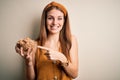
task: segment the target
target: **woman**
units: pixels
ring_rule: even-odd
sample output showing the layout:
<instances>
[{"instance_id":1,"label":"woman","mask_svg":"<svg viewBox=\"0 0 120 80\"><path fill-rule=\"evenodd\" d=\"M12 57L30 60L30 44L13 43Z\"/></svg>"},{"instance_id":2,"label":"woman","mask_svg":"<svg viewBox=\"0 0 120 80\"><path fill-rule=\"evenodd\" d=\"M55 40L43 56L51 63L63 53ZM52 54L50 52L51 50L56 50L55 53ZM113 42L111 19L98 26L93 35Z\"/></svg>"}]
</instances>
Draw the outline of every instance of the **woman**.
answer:
<instances>
[{"instance_id":1,"label":"woman","mask_svg":"<svg viewBox=\"0 0 120 80\"><path fill-rule=\"evenodd\" d=\"M27 55L23 55L25 54L25 52L21 46L20 50L17 46L16 48L16 52L20 54L21 56L25 58L26 68L26 76L28 80L72 80L72 78L76 78L78 74L78 50L77 41L75 37L76 36L71 35L69 21L68 13L64 6L60 4L55 2L50 2L44 9L42 15L40 28L40 32L39 36L37 40L37 47L33 49L29 48L28 52L27 50Z\"/></svg>"}]
</instances>

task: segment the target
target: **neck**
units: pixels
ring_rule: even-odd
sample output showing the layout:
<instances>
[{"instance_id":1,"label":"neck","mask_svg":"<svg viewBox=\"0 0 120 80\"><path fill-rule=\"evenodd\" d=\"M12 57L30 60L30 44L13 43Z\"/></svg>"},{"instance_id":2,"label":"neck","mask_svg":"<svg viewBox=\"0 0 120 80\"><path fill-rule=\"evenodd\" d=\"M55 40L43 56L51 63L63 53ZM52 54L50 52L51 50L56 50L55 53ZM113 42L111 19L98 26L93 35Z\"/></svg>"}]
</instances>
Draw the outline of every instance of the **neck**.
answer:
<instances>
[{"instance_id":1,"label":"neck","mask_svg":"<svg viewBox=\"0 0 120 80\"><path fill-rule=\"evenodd\" d=\"M59 41L59 34L51 34L53 35L48 35L48 41L55 43L58 43Z\"/></svg>"},{"instance_id":2,"label":"neck","mask_svg":"<svg viewBox=\"0 0 120 80\"><path fill-rule=\"evenodd\" d=\"M50 48L54 50L59 50L60 45L59 40L59 34L51 34L53 35L49 35L47 40L45 46Z\"/></svg>"}]
</instances>

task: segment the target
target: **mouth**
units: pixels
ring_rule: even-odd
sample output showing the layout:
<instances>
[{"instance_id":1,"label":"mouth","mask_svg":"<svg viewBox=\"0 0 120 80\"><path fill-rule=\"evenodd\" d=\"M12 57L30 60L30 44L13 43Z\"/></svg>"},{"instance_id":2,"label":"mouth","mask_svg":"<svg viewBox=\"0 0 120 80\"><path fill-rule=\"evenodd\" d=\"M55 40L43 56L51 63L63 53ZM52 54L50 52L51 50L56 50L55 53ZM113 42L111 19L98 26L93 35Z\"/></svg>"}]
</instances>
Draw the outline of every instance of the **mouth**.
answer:
<instances>
[{"instance_id":1,"label":"mouth","mask_svg":"<svg viewBox=\"0 0 120 80\"><path fill-rule=\"evenodd\" d=\"M60 27L58 26L51 26L51 29L54 30L58 29Z\"/></svg>"}]
</instances>

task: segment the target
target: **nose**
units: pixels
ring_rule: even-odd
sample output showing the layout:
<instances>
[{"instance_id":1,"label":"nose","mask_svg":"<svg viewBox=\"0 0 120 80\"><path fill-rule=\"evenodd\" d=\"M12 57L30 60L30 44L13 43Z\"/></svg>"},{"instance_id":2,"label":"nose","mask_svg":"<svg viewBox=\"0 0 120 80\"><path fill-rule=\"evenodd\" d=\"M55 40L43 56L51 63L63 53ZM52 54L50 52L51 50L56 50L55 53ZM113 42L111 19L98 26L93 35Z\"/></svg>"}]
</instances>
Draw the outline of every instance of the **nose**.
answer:
<instances>
[{"instance_id":1,"label":"nose","mask_svg":"<svg viewBox=\"0 0 120 80\"><path fill-rule=\"evenodd\" d=\"M54 19L53 22L54 25L57 24L58 20L57 22L57 19Z\"/></svg>"}]
</instances>

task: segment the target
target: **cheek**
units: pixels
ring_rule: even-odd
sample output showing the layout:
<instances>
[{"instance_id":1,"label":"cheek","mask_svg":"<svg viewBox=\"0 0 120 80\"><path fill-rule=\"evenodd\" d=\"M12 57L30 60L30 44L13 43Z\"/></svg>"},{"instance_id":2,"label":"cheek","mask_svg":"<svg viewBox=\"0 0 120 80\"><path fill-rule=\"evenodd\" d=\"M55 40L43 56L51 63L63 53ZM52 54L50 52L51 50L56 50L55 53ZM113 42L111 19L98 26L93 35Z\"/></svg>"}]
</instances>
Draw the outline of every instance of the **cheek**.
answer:
<instances>
[{"instance_id":1,"label":"cheek","mask_svg":"<svg viewBox=\"0 0 120 80\"><path fill-rule=\"evenodd\" d=\"M49 29L52 22L50 21L46 21L46 25L47 29Z\"/></svg>"},{"instance_id":2,"label":"cheek","mask_svg":"<svg viewBox=\"0 0 120 80\"><path fill-rule=\"evenodd\" d=\"M62 27L64 25L64 21L61 21L60 25L61 23Z\"/></svg>"},{"instance_id":3,"label":"cheek","mask_svg":"<svg viewBox=\"0 0 120 80\"><path fill-rule=\"evenodd\" d=\"M46 23L47 25L51 24L51 21L47 20Z\"/></svg>"}]
</instances>

